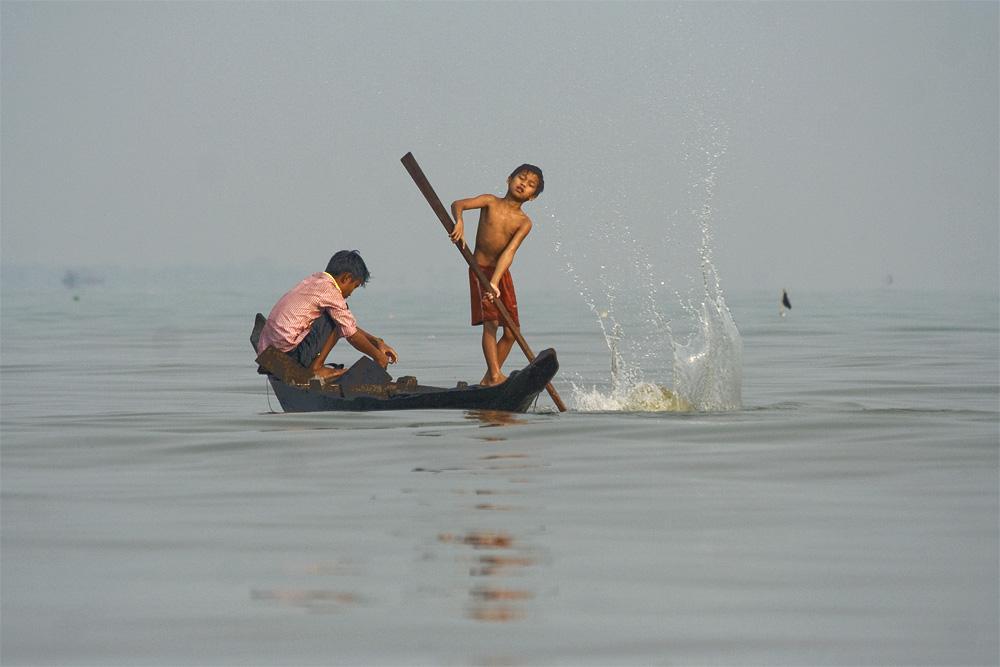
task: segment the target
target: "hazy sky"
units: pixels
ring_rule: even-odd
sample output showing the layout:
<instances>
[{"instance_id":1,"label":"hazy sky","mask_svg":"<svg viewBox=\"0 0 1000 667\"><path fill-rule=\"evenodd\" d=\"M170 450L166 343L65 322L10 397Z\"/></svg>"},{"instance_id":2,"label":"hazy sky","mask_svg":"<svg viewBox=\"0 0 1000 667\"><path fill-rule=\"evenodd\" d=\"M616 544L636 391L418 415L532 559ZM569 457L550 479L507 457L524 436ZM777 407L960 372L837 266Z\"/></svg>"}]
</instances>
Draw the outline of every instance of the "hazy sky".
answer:
<instances>
[{"instance_id":1,"label":"hazy sky","mask_svg":"<svg viewBox=\"0 0 1000 667\"><path fill-rule=\"evenodd\" d=\"M889 273L899 287L998 287L998 24L998 2L790 3L160 3L2 2L2 262L64 267L209 265L247 268L253 261L317 271L338 248L360 248L378 279L465 277L460 260L402 167L398 158L413 150L444 201L485 192L503 194L508 171L525 160L545 169L546 191L526 208L537 224L514 265L522 280L572 285L563 265L634 261L639 246L662 281L681 283L697 263L701 223L710 226L715 266L727 287L878 287Z\"/></svg>"}]
</instances>

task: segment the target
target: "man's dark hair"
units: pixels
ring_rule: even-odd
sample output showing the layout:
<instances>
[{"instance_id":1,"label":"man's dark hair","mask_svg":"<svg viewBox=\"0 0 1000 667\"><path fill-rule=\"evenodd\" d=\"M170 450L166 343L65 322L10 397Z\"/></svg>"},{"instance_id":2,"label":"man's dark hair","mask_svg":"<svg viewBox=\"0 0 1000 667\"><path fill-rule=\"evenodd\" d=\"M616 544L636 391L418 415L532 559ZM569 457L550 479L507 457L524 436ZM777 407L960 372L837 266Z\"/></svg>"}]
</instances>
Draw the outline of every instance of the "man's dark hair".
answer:
<instances>
[{"instance_id":1,"label":"man's dark hair","mask_svg":"<svg viewBox=\"0 0 1000 667\"><path fill-rule=\"evenodd\" d=\"M343 273L347 273L357 280L361 280L361 286L363 286L370 280L370 273L365 263L360 254L357 250L342 250L334 254L327 265L326 272L332 276L336 276Z\"/></svg>"},{"instance_id":2,"label":"man's dark hair","mask_svg":"<svg viewBox=\"0 0 1000 667\"><path fill-rule=\"evenodd\" d=\"M544 189L544 177L541 169L534 165L525 163L519 166L510 174L509 178L513 178L523 171L527 171L536 175L538 179L538 186L535 193L535 196L540 195Z\"/></svg>"}]
</instances>

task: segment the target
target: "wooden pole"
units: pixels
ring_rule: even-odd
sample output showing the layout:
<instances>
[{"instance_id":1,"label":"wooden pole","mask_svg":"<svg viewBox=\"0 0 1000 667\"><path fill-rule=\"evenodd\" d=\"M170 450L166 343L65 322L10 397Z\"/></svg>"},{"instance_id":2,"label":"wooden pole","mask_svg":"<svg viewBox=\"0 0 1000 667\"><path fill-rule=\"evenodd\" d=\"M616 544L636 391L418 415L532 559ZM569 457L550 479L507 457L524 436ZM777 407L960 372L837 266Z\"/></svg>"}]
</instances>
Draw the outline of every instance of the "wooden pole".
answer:
<instances>
[{"instance_id":1,"label":"wooden pole","mask_svg":"<svg viewBox=\"0 0 1000 667\"><path fill-rule=\"evenodd\" d=\"M446 230L449 234L454 230L455 224L450 214L444 206L416 161L412 153L408 153L400 159L404 166ZM498 298L495 303L505 327L514 334L515 339L529 361L534 361L535 355L515 324L509 313L502 302ZM486 291L491 291L490 282L478 265L465 243L461 240L454 243ZM552 384L548 382L546 389L560 412L566 411L566 407Z\"/></svg>"}]
</instances>

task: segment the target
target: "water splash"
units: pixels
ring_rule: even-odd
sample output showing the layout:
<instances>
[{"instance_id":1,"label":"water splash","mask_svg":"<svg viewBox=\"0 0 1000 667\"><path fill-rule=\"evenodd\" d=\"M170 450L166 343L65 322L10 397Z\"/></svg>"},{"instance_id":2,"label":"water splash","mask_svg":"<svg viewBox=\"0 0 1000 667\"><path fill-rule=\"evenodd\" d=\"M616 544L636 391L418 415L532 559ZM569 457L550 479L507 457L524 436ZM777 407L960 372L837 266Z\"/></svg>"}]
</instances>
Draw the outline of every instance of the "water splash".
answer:
<instances>
[{"instance_id":1,"label":"water splash","mask_svg":"<svg viewBox=\"0 0 1000 667\"><path fill-rule=\"evenodd\" d=\"M683 305L685 315L693 318L693 329L683 341L677 341L669 330L662 330L661 348L673 358L670 367L673 389L669 388L669 380L649 381L641 365L625 360L619 346L626 337L619 323L602 326L610 354L610 371L609 386L605 389L594 386L573 385L572 399L576 409L583 411L640 411L663 412L718 411L739 410L742 406L742 341L737 327L721 293L715 299L707 299L696 306ZM602 322L608 318L597 318Z\"/></svg>"},{"instance_id":2,"label":"water splash","mask_svg":"<svg viewBox=\"0 0 1000 667\"><path fill-rule=\"evenodd\" d=\"M693 286L686 298L675 288L667 301L668 286L677 278L660 267L674 267L675 262L655 262L650 256L651 244L640 243L621 211L613 210L610 217L590 233L588 247L572 254L563 242L556 243L555 252L565 257L565 267L597 321L609 352L610 372L609 381L599 386L573 385L573 400L577 409L584 411L726 411L742 408L742 340L726 302L713 258L713 207L718 169L727 149L728 130L724 125L701 120L693 139L685 142L684 158L689 168L689 216L674 212L659 230L661 246L697 262L699 278L687 277ZM553 216L558 238L565 239L559 220ZM696 241L679 238L692 231L700 237ZM614 260L599 261L600 253L609 253ZM667 315L672 309L680 314L674 321ZM577 265L588 267L586 275L577 270Z\"/></svg>"},{"instance_id":3,"label":"water splash","mask_svg":"<svg viewBox=\"0 0 1000 667\"><path fill-rule=\"evenodd\" d=\"M603 393L595 387L589 389L574 387L573 397L576 409L585 412L690 412L695 408L679 395L662 386L646 382L642 382L628 387L624 390L614 391L608 394Z\"/></svg>"},{"instance_id":4,"label":"water splash","mask_svg":"<svg viewBox=\"0 0 1000 667\"><path fill-rule=\"evenodd\" d=\"M696 306L690 301L683 304L684 310L694 324L692 332L684 343L674 345L673 375L675 390L688 398L700 410L736 410L742 407L742 339L725 300L718 272L713 261L714 240L712 223L714 216L713 207L718 169L726 153L728 141L728 127L719 123L709 123L703 118L699 136L708 137L700 151L705 157L703 178L693 179L700 187L693 190L692 195L701 199L701 205L696 211L701 240L698 252L700 261L702 301Z\"/></svg>"},{"instance_id":5,"label":"water splash","mask_svg":"<svg viewBox=\"0 0 1000 667\"><path fill-rule=\"evenodd\" d=\"M721 411L736 410L742 408L742 339L721 292L715 299L706 299L694 313L697 325L695 330L684 344L675 346L673 376L675 392L688 400L694 409L709 411Z\"/></svg>"}]
</instances>

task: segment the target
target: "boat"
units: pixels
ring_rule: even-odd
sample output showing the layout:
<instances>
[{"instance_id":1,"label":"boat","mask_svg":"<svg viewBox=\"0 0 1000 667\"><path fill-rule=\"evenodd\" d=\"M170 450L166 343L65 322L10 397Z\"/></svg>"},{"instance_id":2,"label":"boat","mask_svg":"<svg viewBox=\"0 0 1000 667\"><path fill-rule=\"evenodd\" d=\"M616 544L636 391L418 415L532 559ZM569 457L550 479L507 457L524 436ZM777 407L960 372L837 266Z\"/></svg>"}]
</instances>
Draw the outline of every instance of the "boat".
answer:
<instances>
[{"instance_id":1,"label":"boat","mask_svg":"<svg viewBox=\"0 0 1000 667\"><path fill-rule=\"evenodd\" d=\"M447 409L525 412L555 375L559 366L555 349L542 350L527 366L510 374L505 382L492 386L471 385L459 381L454 388L445 388L421 385L413 375L394 379L368 356L362 357L343 374L331 381L322 381L312 377L312 373L282 352L269 347L257 356L258 372L266 376L284 412L360 411L426 409ZM255 351L265 319L259 312L250 338Z\"/></svg>"}]
</instances>

